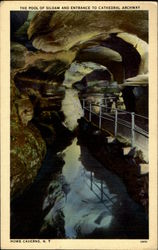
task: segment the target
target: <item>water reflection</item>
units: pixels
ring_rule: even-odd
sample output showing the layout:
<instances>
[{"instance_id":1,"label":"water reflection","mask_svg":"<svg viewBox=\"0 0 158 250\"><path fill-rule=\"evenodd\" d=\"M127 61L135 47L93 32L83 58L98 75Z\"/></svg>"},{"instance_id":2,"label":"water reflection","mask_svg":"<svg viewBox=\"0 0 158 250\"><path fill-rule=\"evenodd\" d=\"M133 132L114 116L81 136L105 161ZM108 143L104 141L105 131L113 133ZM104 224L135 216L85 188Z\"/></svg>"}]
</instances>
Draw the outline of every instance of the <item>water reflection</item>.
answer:
<instances>
[{"instance_id":1,"label":"water reflection","mask_svg":"<svg viewBox=\"0 0 158 250\"><path fill-rule=\"evenodd\" d=\"M145 217L140 207L131 200L128 195L125 187L119 177L118 177L109 171L93 157L85 146L77 144L77 139L75 138L72 144L63 151L62 153L65 163L62 170L62 175L59 179L55 188L54 179L48 188L53 187L52 196L49 196L49 199L54 200L52 208L46 217L44 225L51 225L55 219L59 211L63 212L65 224L65 234L66 238L88 237L99 238L141 238L146 237L146 226ZM48 196L45 200L44 204L48 203Z\"/></svg>"}]
</instances>

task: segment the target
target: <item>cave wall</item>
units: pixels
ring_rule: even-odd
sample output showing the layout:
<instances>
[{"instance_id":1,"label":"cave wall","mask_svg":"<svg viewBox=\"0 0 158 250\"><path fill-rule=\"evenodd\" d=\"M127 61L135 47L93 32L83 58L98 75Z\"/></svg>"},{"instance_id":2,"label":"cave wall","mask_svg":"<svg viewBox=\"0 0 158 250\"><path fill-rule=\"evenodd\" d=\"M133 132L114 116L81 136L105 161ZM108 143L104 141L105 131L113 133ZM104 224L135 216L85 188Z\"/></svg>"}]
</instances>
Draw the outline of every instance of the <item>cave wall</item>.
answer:
<instances>
[{"instance_id":1,"label":"cave wall","mask_svg":"<svg viewBox=\"0 0 158 250\"><path fill-rule=\"evenodd\" d=\"M127 110L136 112L144 115L148 114L148 18L147 11L128 11L76 12L57 12L46 11L34 13L18 11L20 12L11 12L11 192L13 196L17 193L27 188L36 176L46 152L46 145L56 145L57 141L62 143L62 137L77 127L77 120L84 115L79 98L86 96L90 99L97 95L93 100L99 101L99 99L108 95L117 95L122 97ZM99 78L104 70L105 77ZM23 180L23 186L21 186L21 180ZM86 88L82 88L85 84Z\"/></svg>"},{"instance_id":2,"label":"cave wall","mask_svg":"<svg viewBox=\"0 0 158 250\"><path fill-rule=\"evenodd\" d=\"M46 152L46 146L45 142L41 136L40 131L30 122L33 117L33 106L28 96L26 95L21 95L17 88L16 88L13 79L11 85L11 121L10 125L11 135L10 147L11 169L10 176L11 198L12 198L22 193L34 180L45 156Z\"/></svg>"}]
</instances>

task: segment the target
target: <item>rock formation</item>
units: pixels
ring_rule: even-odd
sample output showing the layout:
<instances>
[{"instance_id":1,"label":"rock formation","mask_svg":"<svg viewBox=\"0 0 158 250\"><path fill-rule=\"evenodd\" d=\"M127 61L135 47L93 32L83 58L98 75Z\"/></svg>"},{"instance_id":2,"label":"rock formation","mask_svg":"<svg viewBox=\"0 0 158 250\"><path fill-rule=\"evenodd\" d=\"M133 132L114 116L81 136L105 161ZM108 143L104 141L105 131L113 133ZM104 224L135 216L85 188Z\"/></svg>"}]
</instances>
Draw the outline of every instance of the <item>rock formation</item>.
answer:
<instances>
[{"instance_id":1,"label":"rock formation","mask_svg":"<svg viewBox=\"0 0 158 250\"><path fill-rule=\"evenodd\" d=\"M33 182L35 178L43 160L46 152L46 148L44 140L43 140L39 131L30 121L32 120L33 116L33 106L28 96L19 95L20 93L15 86L12 80L11 89L11 127L10 125L11 133L11 148L10 152L11 162L11 195L12 198L21 193Z\"/></svg>"},{"instance_id":2,"label":"rock formation","mask_svg":"<svg viewBox=\"0 0 158 250\"><path fill-rule=\"evenodd\" d=\"M21 12L11 13L11 36L12 40L11 49L11 67L12 74L11 97L11 180L12 194L24 190L35 177L40 166L46 149L42 136L48 145L53 144L59 135L59 126L61 134L68 129L73 131L77 126L77 121L83 114L80 99L84 98L91 99L98 103L104 96L113 96L117 97L119 106L131 111L135 111L141 114L147 114L148 74L148 18L147 11L101 11L93 12L79 11L70 12L64 11L60 12L43 11L45 12L33 12L25 13ZM25 175L23 187L20 187L20 180Z\"/></svg>"}]
</instances>

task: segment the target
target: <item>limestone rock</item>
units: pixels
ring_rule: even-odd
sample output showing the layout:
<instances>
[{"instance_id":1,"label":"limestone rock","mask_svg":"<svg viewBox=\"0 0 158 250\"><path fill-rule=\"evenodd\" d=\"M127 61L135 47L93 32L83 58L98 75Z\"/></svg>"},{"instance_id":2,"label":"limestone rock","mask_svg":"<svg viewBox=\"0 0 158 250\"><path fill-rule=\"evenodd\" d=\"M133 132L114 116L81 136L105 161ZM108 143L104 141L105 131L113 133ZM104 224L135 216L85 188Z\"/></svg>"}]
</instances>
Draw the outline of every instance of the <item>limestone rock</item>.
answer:
<instances>
[{"instance_id":1,"label":"limestone rock","mask_svg":"<svg viewBox=\"0 0 158 250\"><path fill-rule=\"evenodd\" d=\"M147 42L144 41L137 36L127 33L119 33L117 36L121 38L127 42L133 45L139 53L141 56L141 63L139 69L139 74L146 74L148 71L148 46Z\"/></svg>"},{"instance_id":2,"label":"limestone rock","mask_svg":"<svg viewBox=\"0 0 158 250\"><path fill-rule=\"evenodd\" d=\"M37 15L32 20L28 29L28 34L29 38L33 37L33 45L38 49L49 53L51 52L55 54L63 51L68 52L77 52L76 59L80 61L91 61L105 65L117 78L115 80L120 83L124 81L124 77L133 83L136 82L141 85L142 83L148 84L148 43L147 45L148 37L148 19L147 12L143 11L139 12L128 11L128 13L124 11L86 12L66 12L44 12L46 13L38 12ZM115 36L116 41L112 40ZM125 72L122 68L122 65L125 69ZM43 26L45 30L43 34ZM137 19L137 25L135 22Z\"/></svg>"},{"instance_id":3,"label":"limestone rock","mask_svg":"<svg viewBox=\"0 0 158 250\"><path fill-rule=\"evenodd\" d=\"M67 89L65 95L65 97L62 102L62 110L66 118L65 119L64 123L67 128L71 131L73 131L77 126L78 125L77 120L81 118L83 116L83 112L80 101L79 102L78 92L75 90L71 89Z\"/></svg>"},{"instance_id":4,"label":"limestone rock","mask_svg":"<svg viewBox=\"0 0 158 250\"><path fill-rule=\"evenodd\" d=\"M65 86L68 88L71 88L72 84L83 79L83 77L91 73L95 70L101 70L106 72L112 77L111 73L108 70L105 66L96 63L90 62L80 62L74 61L71 65L71 66L65 73L65 78L63 84Z\"/></svg>"},{"instance_id":5,"label":"limestone rock","mask_svg":"<svg viewBox=\"0 0 158 250\"><path fill-rule=\"evenodd\" d=\"M21 193L32 183L36 176L46 152L45 142L43 140L40 134L38 129L34 126L30 125L24 128L23 125L13 122L11 124L11 180L11 197L13 197L18 194L18 195Z\"/></svg>"},{"instance_id":6,"label":"limestone rock","mask_svg":"<svg viewBox=\"0 0 158 250\"><path fill-rule=\"evenodd\" d=\"M13 42L11 44L11 67L14 68L22 68L25 64L25 60L27 52L27 51L26 47L21 44Z\"/></svg>"},{"instance_id":7,"label":"limestone rock","mask_svg":"<svg viewBox=\"0 0 158 250\"><path fill-rule=\"evenodd\" d=\"M16 100L17 110L18 108L18 114L23 125L27 126L28 123L31 119L32 121L33 115L33 106L28 96L23 96L23 98Z\"/></svg>"},{"instance_id":8,"label":"limestone rock","mask_svg":"<svg viewBox=\"0 0 158 250\"><path fill-rule=\"evenodd\" d=\"M117 52L109 48L108 48L98 45L94 46L89 46L91 47L81 49L80 54L79 53L78 58L82 59L82 61L88 61L85 59L91 60L91 61L95 60L95 57L98 57L98 59L101 59L101 62L103 65L109 61L122 62L122 60L121 55Z\"/></svg>"},{"instance_id":9,"label":"limestone rock","mask_svg":"<svg viewBox=\"0 0 158 250\"><path fill-rule=\"evenodd\" d=\"M46 152L46 146L44 140L43 140L39 131L33 124L27 123L32 119L33 113L33 107L28 97L29 96L22 96L15 86L13 79L11 82L11 148L10 152L11 166L11 181L10 185L11 189L11 198L21 193L32 183L35 178L43 160Z\"/></svg>"},{"instance_id":10,"label":"limestone rock","mask_svg":"<svg viewBox=\"0 0 158 250\"><path fill-rule=\"evenodd\" d=\"M28 34L29 38L34 37L33 45L38 49L49 52L56 52L62 50L69 50L70 48L82 46L82 45L87 43L92 45L99 40L104 40L107 36L107 34L114 32L116 33L122 31L132 33L140 36L140 38L146 40L147 36L146 30L148 23L147 18L147 14L144 10L140 13L131 11L126 12L122 11L88 12L84 11L80 12L73 12L66 11L62 12L38 12L37 14L31 22L28 30ZM43 30L45 30L45 34L42 34ZM136 25L135 20L138 20Z\"/></svg>"},{"instance_id":11,"label":"limestone rock","mask_svg":"<svg viewBox=\"0 0 158 250\"><path fill-rule=\"evenodd\" d=\"M62 100L60 96L59 97L57 96L55 97L51 97L47 98L49 97L45 98L45 97L40 98L39 103L39 108L42 110L57 110L59 111L61 107L61 100Z\"/></svg>"}]
</instances>

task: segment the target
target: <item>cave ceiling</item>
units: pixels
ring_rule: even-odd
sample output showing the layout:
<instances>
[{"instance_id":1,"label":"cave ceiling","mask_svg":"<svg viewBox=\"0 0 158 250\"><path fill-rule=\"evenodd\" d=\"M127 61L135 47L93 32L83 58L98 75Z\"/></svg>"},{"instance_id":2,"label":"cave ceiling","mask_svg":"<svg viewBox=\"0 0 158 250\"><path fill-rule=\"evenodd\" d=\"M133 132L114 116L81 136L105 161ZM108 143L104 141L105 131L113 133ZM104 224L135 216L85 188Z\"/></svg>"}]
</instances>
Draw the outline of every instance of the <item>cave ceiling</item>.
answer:
<instances>
[{"instance_id":1,"label":"cave ceiling","mask_svg":"<svg viewBox=\"0 0 158 250\"><path fill-rule=\"evenodd\" d=\"M105 66L113 75L115 80L119 83L121 83L125 81L130 83L135 81L139 84L143 83L147 84L148 66L148 15L147 11L101 11L93 12L79 11L69 12L65 11L49 12L44 11L30 14L25 12L21 14L23 12L12 14L12 23L15 23L12 27L12 40L15 42L20 41L25 47L25 62L22 67L24 71L28 71L32 68L37 68L37 70L48 74L48 78L54 77L62 81L64 74L74 61L81 62L91 62ZM14 62L14 52L12 56ZM15 18L17 22L13 22ZM28 77L26 73L24 77ZM26 52L26 47L28 51Z\"/></svg>"}]
</instances>

